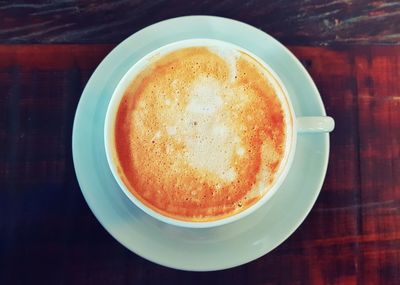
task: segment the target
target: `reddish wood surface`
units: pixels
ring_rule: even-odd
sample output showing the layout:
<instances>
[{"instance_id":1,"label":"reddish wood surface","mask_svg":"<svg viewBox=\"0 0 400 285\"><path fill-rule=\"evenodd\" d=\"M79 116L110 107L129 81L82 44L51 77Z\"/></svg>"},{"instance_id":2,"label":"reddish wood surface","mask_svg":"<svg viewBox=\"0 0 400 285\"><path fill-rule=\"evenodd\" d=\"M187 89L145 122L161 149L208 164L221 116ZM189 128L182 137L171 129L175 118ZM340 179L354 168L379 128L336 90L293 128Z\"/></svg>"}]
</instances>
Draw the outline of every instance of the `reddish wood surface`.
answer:
<instances>
[{"instance_id":1,"label":"reddish wood surface","mask_svg":"<svg viewBox=\"0 0 400 285\"><path fill-rule=\"evenodd\" d=\"M74 174L71 153L71 134L74 113L83 88L97 64L111 49L113 45L28 45L24 46L0 45L0 284L256 284L399 284L400 272L400 46L376 46L368 47L352 46L338 49L291 46L291 50L299 57L314 79L322 95L327 111L336 121L336 128L331 137L331 156L326 180L317 202L307 219L289 239L269 254L248 264L224 271L205 273L184 272L161 267L145 260L128 251L111 237L96 220L84 201Z\"/></svg>"},{"instance_id":2,"label":"reddish wood surface","mask_svg":"<svg viewBox=\"0 0 400 285\"><path fill-rule=\"evenodd\" d=\"M223 0L214 1L206 0L187 1L183 0L115 0L111 1L105 0L48 0L44 1L21 0L17 1L0 1L0 43L117 43L144 27L159 21L179 16L192 15L210 15L226 17L248 23L267 32L286 44L319 45L383 43L387 44L400 43L400 2L396 0L337 0L333 1L321 0L276 0L272 1L256 0L249 1Z\"/></svg>"}]
</instances>

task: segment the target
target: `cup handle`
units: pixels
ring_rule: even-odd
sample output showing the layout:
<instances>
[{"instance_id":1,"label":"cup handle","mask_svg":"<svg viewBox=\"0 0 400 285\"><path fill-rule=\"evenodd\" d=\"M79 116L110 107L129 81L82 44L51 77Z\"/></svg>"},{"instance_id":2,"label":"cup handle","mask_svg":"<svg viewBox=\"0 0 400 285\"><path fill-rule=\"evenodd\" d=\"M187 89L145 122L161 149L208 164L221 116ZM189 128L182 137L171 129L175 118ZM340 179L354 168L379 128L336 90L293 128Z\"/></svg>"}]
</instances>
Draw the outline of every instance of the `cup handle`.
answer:
<instances>
[{"instance_id":1,"label":"cup handle","mask_svg":"<svg viewBox=\"0 0 400 285\"><path fill-rule=\"evenodd\" d=\"M324 133L333 131L335 124L335 123L332 117L326 116L317 116L311 117L313 116L305 117L298 117L296 118L297 124L297 129L298 133Z\"/></svg>"}]
</instances>

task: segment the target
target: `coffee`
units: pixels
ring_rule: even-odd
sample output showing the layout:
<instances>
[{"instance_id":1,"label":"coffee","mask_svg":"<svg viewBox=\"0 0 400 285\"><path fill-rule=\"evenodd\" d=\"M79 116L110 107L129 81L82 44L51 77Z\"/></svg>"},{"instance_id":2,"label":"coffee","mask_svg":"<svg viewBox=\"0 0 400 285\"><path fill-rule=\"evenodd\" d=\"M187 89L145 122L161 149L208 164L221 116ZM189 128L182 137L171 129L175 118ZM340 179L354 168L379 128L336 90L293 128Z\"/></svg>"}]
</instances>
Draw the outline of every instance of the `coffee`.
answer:
<instances>
[{"instance_id":1,"label":"coffee","mask_svg":"<svg viewBox=\"0 0 400 285\"><path fill-rule=\"evenodd\" d=\"M282 100L277 94L277 85L273 83L274 78L259 62L246 53L232 48L206 47L199 46L178 49L163 55L153 57L148 65L136 75L126 90L119 104L114 125L115 161L119 175L129 191L146 206L165 216L184 221L212 221L231 216L248 208L262 198L268 191L276 179L285 154L287 121Z\"/></svg>"}]
</instances>

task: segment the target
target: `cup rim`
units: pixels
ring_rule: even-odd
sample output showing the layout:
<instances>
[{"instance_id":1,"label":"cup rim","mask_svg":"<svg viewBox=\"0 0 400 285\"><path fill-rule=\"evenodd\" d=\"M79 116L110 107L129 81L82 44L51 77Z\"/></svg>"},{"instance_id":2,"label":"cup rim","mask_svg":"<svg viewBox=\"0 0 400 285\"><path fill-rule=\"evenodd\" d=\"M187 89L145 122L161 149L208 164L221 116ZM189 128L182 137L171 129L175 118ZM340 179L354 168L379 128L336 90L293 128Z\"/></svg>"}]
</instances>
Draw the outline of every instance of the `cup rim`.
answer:
<instances>
[{"instance_id":1,"label":"cup rim","mask_svg":"<svg viewBox=\"0 0 400 285\"><path fill-rule=\"evenodd\" d=\"M243 218L254 212L269 201L279 189L286 177L289 171L293 161L296 146L297 136L297 129L295 113L287 91L280 78L266 62L253 53L242 47L225 41L207 38L192 38L173 42L162 46L148 53L141 58L130 67L119 81L115 88L108 104L104 124L104 144L107 161L112 174L119 187L133 204L150 216L162 222L172 225L187 228L210 228L220 226L234 222ZM209 221L189 221L181 220L166 216L147 206L131 192L122 180L119 174L114 160L116 155L113 151L114 122L118 107L126 89L130 84L135 76L141 72L153 58L181 48L199 46L203 46L207 47L216 45L228 47L245 53L262 65L262 66L270 75L268 79L274 86L274 90L278 90L280 103L285 106L286 135L285 142L285 154L283 158L278 171L275 180L266 193L257 201L252 205L241 211L220 219Z\"/></svg>"}]
</instances>

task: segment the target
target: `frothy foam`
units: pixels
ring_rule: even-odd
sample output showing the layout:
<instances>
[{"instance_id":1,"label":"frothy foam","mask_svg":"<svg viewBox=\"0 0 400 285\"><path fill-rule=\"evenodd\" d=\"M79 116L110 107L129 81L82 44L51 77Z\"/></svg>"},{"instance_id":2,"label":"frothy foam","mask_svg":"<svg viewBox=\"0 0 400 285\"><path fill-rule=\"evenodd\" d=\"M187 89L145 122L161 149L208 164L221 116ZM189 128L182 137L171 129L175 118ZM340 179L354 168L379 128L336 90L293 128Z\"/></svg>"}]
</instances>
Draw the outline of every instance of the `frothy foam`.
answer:
<instances>
[{"instance_id":1,"label":"frothy foam","mask_svg":"<svg viewBox=\"0 0 400 285\"><path fill-rule=\"evenodd\" d=\"M230 182L234 180L236 176L236 172L231 166L231 161L232 155L235 145L230 139L240 139L227 124L223 119L221 115L221 109L223 105L223 101L219 95L223 92L221 85L215 78L200 77L194 81L189 89L189 101L185 111L184 117L193 124L184 124L181 130L181 134L183 135L186 149L186 159L192 167L206 170L217 175L222 179Z\"/></svg>"},{"instance_id":2,"label":"frothy foam","mask_svg":"<svg viewBox=\"0 0 400 285\"><path fill-rule=\"evenodd\" d=\"M259 63L246 54L233 49L219 48L191 47L178 50L157 59L134 79L125 94L118 110L115 128L116 157L123 180L133 194L146 205L167 216L183 220L198 221L215 220L239 212L255 203L266 193L273 182L284 154L285 130L284 112L280 102L265 72Z\"/></svg>"},{"instance_id":3,"label":"frothy foam","mask_svg":"<svg viewBox=\"0 0 400 285\"><path fill-rule=\"evenodd\" d=\"M213 52L217 54L224 59L229 68L229 81L232 82L237 78L237 71L236 62L239 57L240 57L240 53L236 50L232 49L228 49L220 47L213 47L209 48L211 52Z\"/></svg>"}]
</instances>

